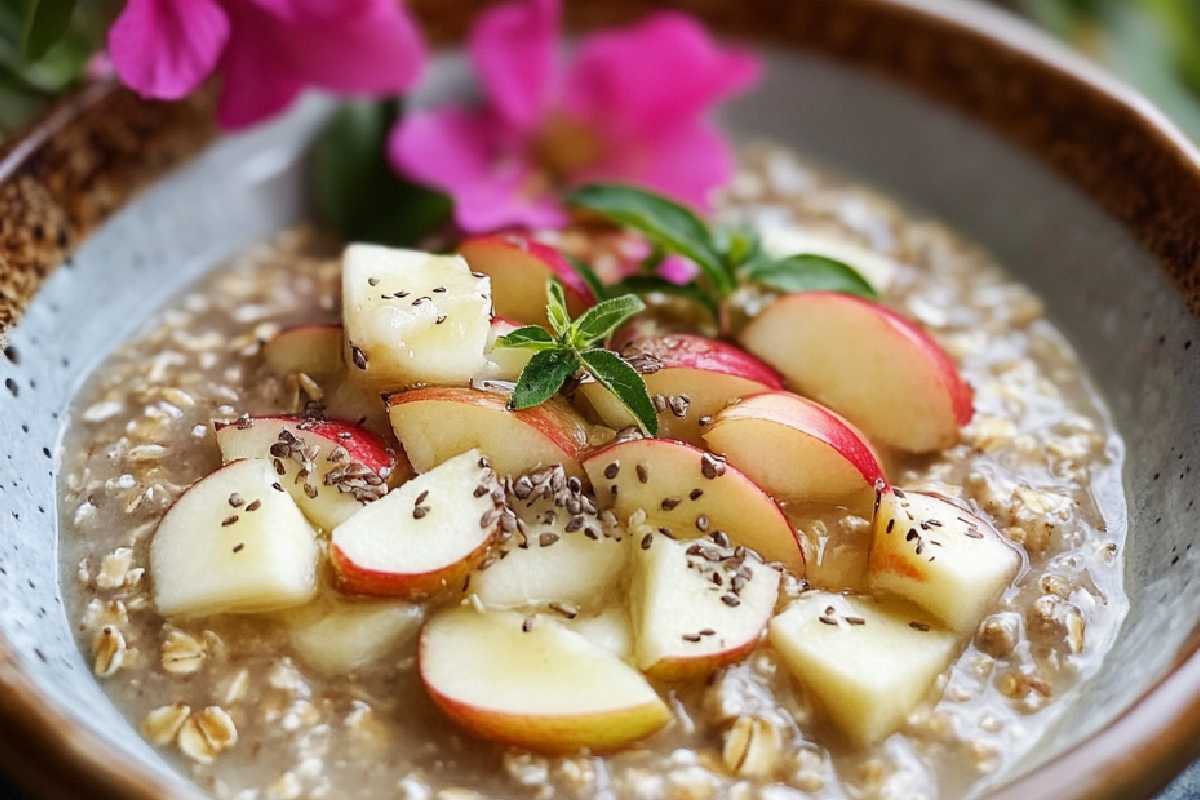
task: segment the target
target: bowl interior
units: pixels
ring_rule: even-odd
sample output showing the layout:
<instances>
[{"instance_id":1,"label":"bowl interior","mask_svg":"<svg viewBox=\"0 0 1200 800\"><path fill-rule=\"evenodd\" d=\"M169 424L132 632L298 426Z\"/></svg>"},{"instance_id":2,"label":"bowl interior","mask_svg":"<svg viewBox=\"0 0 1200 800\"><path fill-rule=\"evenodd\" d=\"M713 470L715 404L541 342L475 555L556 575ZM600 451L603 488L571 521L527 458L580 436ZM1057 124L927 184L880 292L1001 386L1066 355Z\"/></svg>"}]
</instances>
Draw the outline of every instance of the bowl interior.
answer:
<instances>
[{"instance_id":1,"label":"bowl interior","mask_svg":"<svg viewBox=\"0 0 1200 800\"><path fill-rule=\"evenodd\" d=\"M1151 258L1124 229L1040 163L978 125L895 85L822 59L774 53L762 88L730 107L726 123L735 133L774 138L945 221L993 252L1010 271L1043 295L1052 318L1069 336L1106 397L1128 444L1126 486L1130 500L1126 582L1132 605L1125 629L1098 676L1082 688L1048 740L1022 769L1051 757L1108 722L1169 668L1200 614L1200 592L1189 591L1200 567L1189 546L1200 510L1194 507L1195 420L1200 416L1200 367L1188 352L1200 334L1183 301ZM71 396L103 356L147 321L159 305L209 268L252 242L306 216L304 154L330 104L313 97L284 120L249 134L225 139L122 210L50 278L11 337L0 430L9 457L0 461L0 512L12 518L0 557L0 628L51 703L186 794L189 790L108 703L76 648L58 587L72 572L58 564L53 456ZM434 73L454 85L462 64L451 57L440 62Z\"/></svg>"}]
</instances>

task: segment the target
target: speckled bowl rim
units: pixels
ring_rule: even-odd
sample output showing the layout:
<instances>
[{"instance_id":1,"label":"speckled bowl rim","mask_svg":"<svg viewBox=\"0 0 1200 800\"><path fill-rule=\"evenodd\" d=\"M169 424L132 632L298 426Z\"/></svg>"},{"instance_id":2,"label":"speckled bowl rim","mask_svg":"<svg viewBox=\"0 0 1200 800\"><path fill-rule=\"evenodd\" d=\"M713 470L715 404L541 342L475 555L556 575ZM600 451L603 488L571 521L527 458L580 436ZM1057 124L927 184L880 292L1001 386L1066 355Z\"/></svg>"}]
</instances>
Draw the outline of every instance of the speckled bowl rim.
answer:
<instances>
[{"instance_id":1,"label":"speckled bowl rim","mask_svg":"<svg viewBox=\"0 0 1200 800\"><path fill-rule=\"evenodd\" d=\"M692 12L726 34L823 55L895 81L969 117L1017 145L1054 170L1125 226L1161 264L1195 314L1200 312L1200 154L1151 104L1054 42L1002 12L958 0L679 0L668 4ZM44 277L89 233L140 188L194 155L211 138L211 101L206 94L180 104L148 103L113 85L93 84L76 93L0 153L0 209L10 228L36 233L0 244L0 334L15 324ZM1200 752L1200 634L1193 632L1179 652L1173 669L1133 705L1096 734L989 796L995 800L1135 800L1152 796ZM0 640L0 764L40 797L57 800L156 800L179 795L178 785L168 785L100 737L79 727L43 694L8 642ZM486 1L409 0L435 43L460 42L469 20ZM567 22L576 29L623 21L659 5L649 0L569 0ZM105 158L68 158L82 152Z\"/></svg>"}]
</instances>

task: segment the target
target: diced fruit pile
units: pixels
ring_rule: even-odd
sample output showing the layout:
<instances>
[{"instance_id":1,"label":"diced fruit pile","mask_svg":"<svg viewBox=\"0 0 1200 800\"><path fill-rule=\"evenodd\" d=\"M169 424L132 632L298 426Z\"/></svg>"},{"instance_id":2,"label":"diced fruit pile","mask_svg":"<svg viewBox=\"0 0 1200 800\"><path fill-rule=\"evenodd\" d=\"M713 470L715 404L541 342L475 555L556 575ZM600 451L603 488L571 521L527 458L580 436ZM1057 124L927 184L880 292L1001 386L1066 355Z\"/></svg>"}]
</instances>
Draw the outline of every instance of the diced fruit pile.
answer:
<instances>
[{"instance_id":1,"label":"diced fruit pile","mask_svg":"<svg viewBox=\"0 0 1200 800\"><path fill-rule=\"evenodd\" d=\"M546 279L562 279L568 313L584 312L597 298L561 255L525 236L496 236L468 241L456 257L354 245L344 252L342 323L287 329L264 347L264 369L320 386L323 402L301 417L247 416L214 427L224 467L193 485L165 516L152 543L151 568L158 610L167 616L269 612L290 633L293 649L313 669L334 674L369 666L419 637L419 672L430 696L449 718L479 737L543 751L612 751L655 733L672 718L662 693L678 682L701 681L759 648L771 648L826 718L848 741L869 744L893 733L949 665L1022 566L1022 555L981 514L946 498L893 488L884 473L889 453L931 451L951 445L971 415L971 394L950 358L914 324L878 303L822 290L781 296L746 324L734 343L690 333L663 333L641 319L620 354L642 376L659 418L659 436L647 437L606 385L582 375L547 402L518 412L509 408L512 386L533 353L496 345L520 325L547 325ZM861 509L874 520L853 552L866 581L859 594L806 584L806 546L789 520L788 506L821 503Z\"/></svg>"}]
</instances>

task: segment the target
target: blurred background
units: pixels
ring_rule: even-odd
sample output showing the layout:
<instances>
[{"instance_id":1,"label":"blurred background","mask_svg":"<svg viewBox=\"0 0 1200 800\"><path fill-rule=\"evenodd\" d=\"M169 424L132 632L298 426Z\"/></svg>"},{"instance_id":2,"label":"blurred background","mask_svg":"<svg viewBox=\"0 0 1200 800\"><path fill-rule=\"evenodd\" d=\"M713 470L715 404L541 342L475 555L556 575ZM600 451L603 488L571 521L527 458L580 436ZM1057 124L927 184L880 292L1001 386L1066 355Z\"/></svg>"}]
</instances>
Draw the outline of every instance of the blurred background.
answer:
<instances>
[{"instance_id":1,"label":"blurred background","mask_svg":"<svg viewBox=\"0 0 1200 800\"><path fill-rule=\"evenodd\" d=\"M1167 113L1195 141L1200 142L1200 0L993 0L998 4L1034 22L1135 86ZM104 67L89 60L107 25L123 4L120 0L0 0L0 141L18 131L91 66Z\"/></svg>"}]
</instances>

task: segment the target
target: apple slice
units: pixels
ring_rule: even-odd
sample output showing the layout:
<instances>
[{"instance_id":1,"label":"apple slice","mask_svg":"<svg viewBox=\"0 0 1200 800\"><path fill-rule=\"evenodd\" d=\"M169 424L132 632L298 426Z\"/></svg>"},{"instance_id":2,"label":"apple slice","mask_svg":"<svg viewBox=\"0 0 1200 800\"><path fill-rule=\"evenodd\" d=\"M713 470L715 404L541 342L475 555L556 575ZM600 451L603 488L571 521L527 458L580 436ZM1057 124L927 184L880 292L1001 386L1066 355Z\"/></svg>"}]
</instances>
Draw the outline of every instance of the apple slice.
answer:
<instances>
[{"instance_id":1,"label":"apple slice","mask_svg":"<svg viewBox=\"0 0 1200 800\"><path fill-rule=\"evenodd\" d=\"M746 476L719 458L683 442L661 439L634 439L611 444L592 452L582 461L599 502L611 505L619 520L624 521L637 510L644 510L649 526L669 530L674 538L687 539L700 537L722 530L734 544L750 548L767 560L780 562L797 576L804 576L804 559L793 530L778 505Z\"/></svg>"},{"instance_id":2,"label":"apple slice","mask_svg":"<svg viewBox=\"0 0 1200 800\"><path fill-rule=\"evenodd\" d=\"M344 334L342 324L308 324L286 328L270 339L263 347L262 352L265 364L274 374L283 375L295 372L307 374L315 378L324 378L339 375L344 372L343 350Z\"/></svg>"},{"instance_id":3,"label":"apple slice","mask_svg":"<svg viewBox=\"0 0 1200 800\"><path fill-rule=\"evenodd\" d=\"M472 576L470 587L486 608L521 609L555 604L575 611L603 606L618 585L626 567L628 550L621 529L606 527L594 513L586 513L593 505L586 499L587 508L577 508L584 513L570 514L562 501L538 500L525 509L519 496L513 503L518 506L523 528L503 549L484 562ZM585 501L576 491L574 505ZM564 486L563 493L571 490Z\"/></svg>"},{"instance_id":4,"label":"apple slice","mask_svg":"<svg viewBox=\"0 0 1200 800\"><path fill-rule=\"evenodd\" d=\"M820 591L805 592L769 625L769 640L796 679L802 683L829 720L853 743L866 746L882 740L905 723L907 716L927 694L939 674L949 667L958 647L955 634L937 628L933 620L906 603Z\"/></svg>"},{"instance_id":5,"label":"apple slice","mask_svg":"<svg viewBox=\"0 0 1200 800\"><path fill-rule=\"evenodd\" d=\"M393 601L357 601L340 596L332 589L309 604L280 613L280 618L287 629L292 647L306 664L326 674L344 674L373 664L398 650L417 636L424 618L424 609L418 605Z\"/></svg>"},{"instance_id":6,"label":"apple slice","mask_svg":"<svg viewBox=\"0 0 1200 800\"><path fill-rule=\"evenodd\" d=\"M580 634L627 662L631 662L633 658L632 632L628 614L623 606L611 606L592 616L577 616L560 619L559 622L567 628Z\"/></svg>"},{"instance_id":7,"label":"apple slice","mask_svg":"<svg viewBox=\"0 0 1200 800\"><path fill-rule=\"evenodd\" d=\"M493 500L492 491L499 485L480 450L470 450L415 478L366 507L332 530L330 556L344 590L365 594L423 599L449 586L458 589L469 572L485 557L488 548L499 534L503 509Z\"/></svg>"},{"instance_id":8,"label":"apple slice","mask_svg":"<svg viewBox=\"0 0 1200 800\"><path fill-rule=\"evenodd\" d=\"M343 321L346 337L346 361L351 378L377 391L393 390L419 382L464 384L487 368L484 353L490 329L491 305L487 276L472 274L463 258L360 244L347 246L343 261Z\"/></svg>"},{"instance_id":9,"label":"apple slice","mask_svg":"<svg viewBox=\"0 0 1200 800\"><path fill-rule=\"evenodd\" d=\"M592 752L616 751L661 729L671 718L668 708L642 676L608 650L548 617L524 617L517 613L500 611L480 612L465 606L436 615L427 624L421 636L419 662L421 678L434 701L451 719L482 739L544 752L561 753L586 749Z\"/></svg>"},{"instance_id":10,"label":"apple slice","mask_svg":"<svg viewBox=\"0 0 1200 800\"><path fill-rule=\"evenodd\" d=\"M965 635L973 631L1021 569L1022 557L1017 548L1001 536L990 523L946 498L936 495L892 489L881 494L878 503L868 569L868 584L872 590L895 594L920 606L953 630Z\"/></svg>"},{"instance_id":11,"label":"apple slice","mask_svg":"<svg viewBox=\"0 0 1200 800\"><path fill-rule=\"evenodd\" d=\"M382 439L359 426L340 421L267 416L263 417L244 417L232 423L213 423L224 463L247 458L270 458L276 470L276 481L286 489L313 524L328 531L347 519L364 505L388 492L387 481L396 463L393 452Z\"/></svg>"},{"instance_id":12,"label":"apple slice","mask_svg":"<svg viewBox=\"0 0 1200 800\"><path fill-rule=\"evenodd\" d=\"M533 355L534 351L522 348L495 346L496 339L518 328L522 324L496 316L492 321L486 350L488 365L485 374L477 377L484 379L507 381L517 381L523 369Z\"/></svg>"},{"instance_id":13,"label":"apple slice","mask_svg":"<svg viewBox=\"0 0 1200 800\"><path fill-rule=\"evenodd\" d=\"M472 269L488 275L491 281L493 306L496 314L523 323L550 327L546 314L546 280L554 275L562 281L569 314L575 318L596 302L588 285L557 250L520 234L506 233L471 237L461 244L458 251Z\"/></svg>"},{"instance_id":14,"label":"apple slice","mask_svg":"<svg viewBox=\"0 0 1200 800\"><path fill-rule=\"evenodd\" d=\"M721 454L769 494L784 502L837 501L872 488L884 478L880 460L865 437L847 421L824 407L789 392L758 393L719 412L704 434L704 441L712 452Z\"/></svg>"},{"instance_id":15,"label":"apple slice","mask_svg":"<svg viewBox=\"0 0 1200 800\"><path fill-rule=\"evenodd\" d=\"M423 472L464 451L480 447L487 455L499 475L520 475L560 463L570 476L582 475L577 459L587 442L587 423L564 401L557 398L528 410L510 411L507 407L508 396L502 393L455 387L426 387L394 393L387 400L392 425L415 471Z\"/></svg>"},{"instance_id":16,"label":"apple slice","mask_svg":"<svg viewBox=\"0 0 1200 800\"><path fill-rule=\"evenodd\" d=\"M972 418L972 393L951 358L930 337L910 321L878 303L834 292L805 292L780 297L750 321L740 334L740 341L750 351L780 371L794 389L847 418L875 442L911 452L924 452L947 448L958 440L959 428Z\"/></svg>"},{"instance_id":17,"label":"apple slice","mask_svg":"<svg viewBox=\"0 0 1200 800\"><path fill-rule=\"evenodd\" d=\"M743 659L757 644L774 611L780 580L780 573L741 551L713 542L678 542L660 534L648 534L636 545L630 594L637 666L653 678L675 680L704 678L719 668Z\"/></svg>"},{"instance_id":18,"label":"apple slice","mask_svg":"<svg viewBox=\"0 0 1200 800\"><path fill-rule=\"evenodd\" d=\"M319 552L315 533L289 494L278 487L278 478L269 459L233 461L190 487L165 514L150 544L150 566L156 609L164 616L200 616L220 613L273 611L307 603L317 593L316 569Z\"/></svg>"},{"instance_id":19,"label":"apple slice","mask_svg":"<svg viewBox=\"0 0 1200 800\"><path fill-rule=\"evenodd\" d=\"M782 379L773 369L734 345L694 334L665 334L635 341L622 349L621 354L641 371L649 392L659 407L659 436L702 446L705 426L722 409L743 396L784 387ZM606 426L618 429L637 424L635 420L614 395L598 383L588 382L580 385L579 392Z\"/></svg>"}]
</instances>

